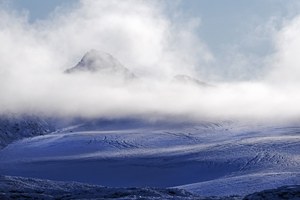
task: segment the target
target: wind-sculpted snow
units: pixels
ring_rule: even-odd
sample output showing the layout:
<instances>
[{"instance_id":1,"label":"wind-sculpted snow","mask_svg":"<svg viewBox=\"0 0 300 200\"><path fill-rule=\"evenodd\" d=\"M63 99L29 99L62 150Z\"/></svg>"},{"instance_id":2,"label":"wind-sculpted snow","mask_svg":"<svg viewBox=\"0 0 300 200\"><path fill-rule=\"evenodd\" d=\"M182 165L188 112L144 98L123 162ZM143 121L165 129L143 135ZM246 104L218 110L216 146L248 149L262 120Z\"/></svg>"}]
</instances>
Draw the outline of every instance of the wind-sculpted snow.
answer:
<instances>
[{"instance_id":1,"label":"wind-sculpted snow","mask_svg":"<svg viewBox=\"0 0 300 200\"><path fill-rule=\"evenodd\" d=\"M76 181L115 187L177 187L206 196L211 195L223 196L236 194L245 195L253 192L291 184L300 184L299 170L300 162L299 156L300 148L300 127L291 125L270 125L224 122L174 125L172 129L169 124L157 126L149 124L135 127L135 123L128 121L113 123L112 127L104 124L100 121L90 122L79 121L78 125L69 126L50 134L24 139L9 145L0 152L0 169L3 174L8 175L32 177L66 181ZM118 126L120 129L111 129Z\"/></svg>"},{"instance_id":2,"label":"wind-sculpted snow","mask_svg":"<svg viewBox=\"0 0 300 200\"><path fill-rule=\"evenodd\" d=\"M179 188L187 190L200 195L216 196L228 196L237 194L244 195L259 191L263 189L271 189L286 185L296 184L300 185L300 172L283 172L271 173L273 172L266 173L257 173L241 175L235 175L227 177L223 177L218 179L192 184L181 186L177 188Z\"/></svg>"}]
</instances>

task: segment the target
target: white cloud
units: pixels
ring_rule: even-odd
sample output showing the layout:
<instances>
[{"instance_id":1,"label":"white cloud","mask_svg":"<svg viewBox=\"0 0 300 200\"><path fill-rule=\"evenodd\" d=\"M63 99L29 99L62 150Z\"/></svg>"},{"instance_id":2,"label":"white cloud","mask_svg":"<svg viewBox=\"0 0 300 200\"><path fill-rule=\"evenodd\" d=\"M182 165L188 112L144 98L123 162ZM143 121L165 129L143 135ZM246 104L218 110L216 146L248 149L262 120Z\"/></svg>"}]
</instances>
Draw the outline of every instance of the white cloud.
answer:
<instances>
[{"instance_id":1,"label":"white cloud","mask_svg":"<svg viewBox=\"0 0 300 200\"><path fill-rule=\"evenodd\" d=\"M192 19L186 22L176 22L166 15L161 1L95 1L87 0L81 2L68 12L63 9L58 11L50 18L45 21L32 24L27 22L26 16L19 16L3 9L0 13L0 112L37 113L52 115L96 117L121 117L132 116L149 118L174 117L182 117L193 120L213 118L228 119L232 118L245 119L278 119L287 119L299 117L300 111L298 90L297 86L283 88L271 83L280 80L294 80L296 83L299 72L297 52L300 40L297 36L300 29L300 20L296 18L277 33L276 40L277 53L272 57L272 64L275 68L265 80L258 82L245 82L219 83L212 87L198 88L194 86L171 82L172 76L181 73L199 77L196 67L200 65L203 70L215 59L207 47L195 33L199 25L199 19ZM128 84L121 81L115 81L112 77L100 78L96 75L67 75L62 72L66 69L73 67L86 52L91 49L96 49L110 53L116 57L128 68L142 78ZM244 59L242 55L234 62L242 63Z\"/></svg>"},{"instance_id":2,"label":"white cloud","mask_svg":"<svg viewBox=\"0 0 300 200\"><path fill-rule=\"evenodd\" d=\"M271 63L274 68L270 75L269 79L274 82L286 85L293 85L297 87L300 82L299 76L300 78L300 59L299 55L300 47L300 16L297 16L293 19L285 22L281 30L276 33L274 39L275 47L277 52L273 55Z\"/></svg>"}]
</instances>

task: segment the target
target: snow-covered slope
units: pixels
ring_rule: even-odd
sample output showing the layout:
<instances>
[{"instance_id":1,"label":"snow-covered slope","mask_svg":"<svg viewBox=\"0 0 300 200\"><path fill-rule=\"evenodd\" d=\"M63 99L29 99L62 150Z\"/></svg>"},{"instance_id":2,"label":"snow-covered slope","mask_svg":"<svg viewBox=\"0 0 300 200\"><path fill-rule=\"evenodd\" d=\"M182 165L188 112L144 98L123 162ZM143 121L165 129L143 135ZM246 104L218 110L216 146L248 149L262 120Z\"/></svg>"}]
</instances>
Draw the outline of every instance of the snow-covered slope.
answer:
<instances>
[{"instance_id":1,"label":"snow-covered slope","mask_svg":"<svg viewBox=\"0 0 300 200\"><path fill-rule=\"evenodd\" d=\"M126 79L133 79L137 77L125 67L115 58L111 55L107 53L98 51L96 50L90 50L90 51L86 53L77 65L72 68L66 70L65 72L68 73L90 72L94 74L109 75L118 76L122 77Z\"/></svg>"},{"instance_id":2,"label":"snow-covered slope","mask_svg":"<svg viewBox=\"0 0 300 200\"><path fill-rule=\"evenodd\" d=\"M266 200L292 199L296 200L300 198L300 185L288 186L277 188L277 189L262 191L252 194L250 194L243 198L242 196L213 197L205 196L199 196L182 189L170 188L163 189L161 188L138 188L134 187L128 188L112 188L94 185L83 184L76 182L62 182L38 179L6 176L0 176L0 199L4 200L17 199L92 199L119 199L135 200L139 199L148 200L212 200Z\"/></svg>"},{"instance_id":3,"label":"snow-covered slope","mask_svg":"<svg viewBox=\"0 0 300 200\"><path fill-rule=\"evenodd\" d=\"M276 173L268 172L259 172L255 173L251 173L243 175L234 175L232 176L219 178L214 180L208 181L177 187L178 188L185 189L200 195L209 195L228 196L237 194L241 195L245 195L265 189L271 189L286 185L296 184L300 184L300 172L274 172Z\"/></svg>"},{"instance_id":4,"label":"snow-covered slope","mask_svg":"<svg viewBox=\"0 0 300 200\"><path fill-rule=\"evenodd\" d=\"M186 191L178 189L170 189L148 188L111 188L92 185L83 184L74 182L61 182L28 178L14 177L4 176L0 176L0 199L4 200L17 199L88 199L126 199L130 200L141 199L149 200L162 199L166 200L170 199L175 200L181 200L204 199L194 195ZM211 198L204 198L209 199Z\"/></svg>"},{"instance_id":5,"label":"snow-covered slope","mask_svg":"<svg viewBox=\"0 0 300 200\"><path fill-rule=\"evenodd\" d=\"M9 145L0 152L0 170L3 174L51 179L66 181L77 181L115 187L141 187L145 186L158 187L178 187L203 195L213 195L246 194L264 189L269 189L284 185L295 184L300 184L299 170L300 162L299 156L300 148L300 127L283 125L265 125L241 123L223 122L211 123L205 122L194 125L189 124L158 126L152 125L134 128L134 125L127 128L103 129L95 123L91 129L82 124L47 135L24 139Z\"/></svg>"},{"instance_id":6,"label":"snow-covered slope","mask_svg":"<svg viewBox=\"0 0 300 200\"><path fill-rule=\"evenodd\" d=\"M0 116L0 149L7 145L8 144L16 140L28 137L31 137L39 135L43 135L52 132L54 129L49 123L42 119L38 117L34 116L20 116L9 114L11 115L4 115Z\"/></svg>"}]
</instances>

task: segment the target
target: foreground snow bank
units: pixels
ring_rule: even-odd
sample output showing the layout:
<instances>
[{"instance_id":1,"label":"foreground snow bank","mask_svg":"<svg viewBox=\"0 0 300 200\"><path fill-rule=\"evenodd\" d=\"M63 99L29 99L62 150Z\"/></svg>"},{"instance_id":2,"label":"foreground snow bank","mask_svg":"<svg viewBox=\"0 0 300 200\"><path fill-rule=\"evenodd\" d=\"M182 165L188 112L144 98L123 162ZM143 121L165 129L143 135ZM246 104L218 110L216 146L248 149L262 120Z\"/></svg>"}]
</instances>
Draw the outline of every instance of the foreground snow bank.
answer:
<instances>
[{"instance_id":1,"label":"foreground snow bank","mask_svg":"<svg viewBox=\"0 0 300 200\"><path fill-rule=\"evenodd\" d=\"M83 184L76 182L63 182L46 180L29 178L6 176L0 176L0 199L78 199L123 199L132 200L136 199L151 200L158 200L162 199L166 200L170 199L175 200L237 200L257 200L261 199L264 200L291 199L300 199L300 185L281 187L277 189L269 190L251 194L243 198L238 196L220 197L201 197L181 189L172 189L168 188L164 189L156 188L139 188L135 187L129 188L112 188L94 185Z\"/></svg>"},{"instance_id":2,"label":"foreground snow bank","mask_svg":"<svg viewBox=\"0 0 300 200\"><path fill-rule=\"evenodd\" d=\"M178 189L169 189L147 188L111 188L93 185L84 184L76 182L62 182L45 180L37 179L16 177L6 176L0 176L0 199L71 199L126 199L130 200L137 199L153 200L158 199L162 199L166 200L171 199L177 200L208 199L216 199L214 198L202 198L194 195L184 190Z\"/></svg>"}]
</instances>

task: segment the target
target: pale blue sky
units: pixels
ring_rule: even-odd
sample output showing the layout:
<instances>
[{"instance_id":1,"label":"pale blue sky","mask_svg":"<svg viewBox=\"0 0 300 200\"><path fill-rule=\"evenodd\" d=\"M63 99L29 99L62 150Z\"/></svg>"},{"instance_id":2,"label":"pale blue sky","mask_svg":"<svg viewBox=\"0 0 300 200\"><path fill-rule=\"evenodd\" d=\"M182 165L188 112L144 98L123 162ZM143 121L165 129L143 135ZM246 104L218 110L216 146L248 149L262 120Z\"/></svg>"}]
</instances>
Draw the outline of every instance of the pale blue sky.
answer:
<instances>
[{"instance_id":1,"label":"pale blue sky","mask_svg":"<svg viewBox=\"0 0 300 200\"><path fill-rule=\"evenodd\" d=\"M201 28L198 30L201 37L211 48L216 50L225 44L235 42L245 36L252 28L269 20L273 17L282 17L292 15L289 11L291 10L290 8L295 1L293 0L250 0L225 0L221 1L217 0L183 0L179 5L180 10L184 15L188 17L192 16L201 18ZM58 6L68 6L77 2L77 0L47 0L43 1L39 0L11 0L11 7L20 11L25 10L29 11L29 18L31 22L40 19L44 19ZM255 49L258 51L263 51L263 49Z\"/></svg>"}]
</instances>

